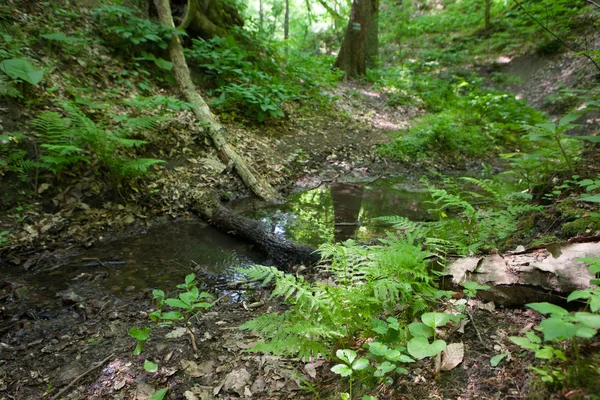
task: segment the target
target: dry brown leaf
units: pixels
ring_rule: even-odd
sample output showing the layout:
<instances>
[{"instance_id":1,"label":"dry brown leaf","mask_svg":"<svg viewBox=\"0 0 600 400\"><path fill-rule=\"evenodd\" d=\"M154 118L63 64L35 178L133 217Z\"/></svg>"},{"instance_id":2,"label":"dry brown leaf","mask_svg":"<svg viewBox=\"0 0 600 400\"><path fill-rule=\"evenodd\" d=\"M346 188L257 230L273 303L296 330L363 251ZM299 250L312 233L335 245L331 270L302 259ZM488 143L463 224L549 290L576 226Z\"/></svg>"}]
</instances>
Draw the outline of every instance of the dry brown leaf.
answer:
<instances>
[{"instance_id":1,"label":"dry brown leaf","mask_svg":"<svg viewBox=\"0 0 600 400\"><path fill-rule=\"evenodd\" d=\"M453 343L448 345L442 354L441 370L446 371L450 371L462 362L464 357L464 345L461 341L460 343Z\"/></svg>"}]
</instances>

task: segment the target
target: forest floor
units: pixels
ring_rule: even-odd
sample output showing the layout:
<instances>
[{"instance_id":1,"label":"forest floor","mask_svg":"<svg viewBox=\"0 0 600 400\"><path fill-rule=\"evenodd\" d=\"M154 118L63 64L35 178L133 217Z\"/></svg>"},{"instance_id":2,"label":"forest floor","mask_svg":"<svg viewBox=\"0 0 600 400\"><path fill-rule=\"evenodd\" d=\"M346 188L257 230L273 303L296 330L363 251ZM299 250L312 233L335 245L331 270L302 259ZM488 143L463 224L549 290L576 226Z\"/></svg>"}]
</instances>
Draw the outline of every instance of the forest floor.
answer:
<instances>
[{"instance_id":1,"label":"forest floor","mask_svg":"<svg viewBox=\"0 0 600 400\"><path fill-rule=\"evenodd\" d=\"M348 388L329 369L331 364L319 359L305 361L244 353L258 338L236 328L242 323L259 314L282 307L265 299L267 294L258 289L237 294L228 288L217 290L218 303L192 323L189 333L184 327L155 328L141 356L132 356L135 341L128 334L129 328L149 325L148 312L152 307L150 289L139 287L116 292L103 285L109 272L101 262L74 274L60 271L66 260L80 253L80 246L93 246L146 230L149 226L192 217L184 207L186 190L200 184L220 191L224 198L235 199L249 194L236 177L216 157L210 146L197 138L191 114L186 114L164 129L174 135L163 145L174 153L156 181L147 184L159 189L158 197L149 199L134 195L121 206L103 207L102 201L94 200L94 178L90 176L54 190L54 201L40 201L23 210L0 216L0 227L11 227L10 244L2 249L2 272L0 294L0 399L148 399L156 389L170 387L167 398L187 400L221 398L288 399L316 398L312 393L299 387L313 387L324 398L335 398ZM301 116L288 109L288 118L268 127L227 124L230 141L267 179L283 193L341 180L358 181L389 174L419 174L427 168L450 170L473 166L439 165L433 160L427 165L406 165L383 159L376 152L377 146L388 141L390 132L409 125L422 110L388 106L384 95L371 91L369 84L347 83L338 87L332 110L320 116ZM451 371L437 374L429 361L419 362L392 386L380 386L374 394L380 399L494 399L549 398L533 386L528 368L534 357L522 353L507 337L520 334L539 320L531 310L495 308L471 302L476 328L468 324L464 334L455 333L447 340L466 344L464 362ZM556 89L563 79L565 58L549 59L532 73ZM43 281L63 278L68 288L44 296ZM490 365L490 357L508 350L512 355L495 368ZM159 363L159 372L146 372L143 367L144 358ZM534 93L526 85L541 86L528 78L522 87L510 87L515 92ZM588 395L574 391L556 397L584 398ZM6 114L17 115L12 104L2 104Z\"/></svg>"}]
</instances>

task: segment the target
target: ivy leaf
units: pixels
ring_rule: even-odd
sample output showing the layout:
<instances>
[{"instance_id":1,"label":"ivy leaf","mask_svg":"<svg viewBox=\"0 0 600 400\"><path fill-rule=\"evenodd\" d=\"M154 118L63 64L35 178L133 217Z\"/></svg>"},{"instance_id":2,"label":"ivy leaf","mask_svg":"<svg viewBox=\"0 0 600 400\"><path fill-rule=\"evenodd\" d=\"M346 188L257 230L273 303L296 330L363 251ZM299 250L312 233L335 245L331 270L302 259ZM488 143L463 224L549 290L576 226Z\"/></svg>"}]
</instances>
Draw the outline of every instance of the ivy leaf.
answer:
<instances>
[{"instance_id":1,"label":"ivy leaf","mask_svg":"<svg viewBox=\"0 0 600 400\"><path fill-rule=\"evenodd\" d=\"M29 83L33 85L37 85L43 80L44 70L35 68L26 58L17 58L5 60L0 64L0 69L13 79L17 80L18 79Z\"/></svg>"}]
</instances>

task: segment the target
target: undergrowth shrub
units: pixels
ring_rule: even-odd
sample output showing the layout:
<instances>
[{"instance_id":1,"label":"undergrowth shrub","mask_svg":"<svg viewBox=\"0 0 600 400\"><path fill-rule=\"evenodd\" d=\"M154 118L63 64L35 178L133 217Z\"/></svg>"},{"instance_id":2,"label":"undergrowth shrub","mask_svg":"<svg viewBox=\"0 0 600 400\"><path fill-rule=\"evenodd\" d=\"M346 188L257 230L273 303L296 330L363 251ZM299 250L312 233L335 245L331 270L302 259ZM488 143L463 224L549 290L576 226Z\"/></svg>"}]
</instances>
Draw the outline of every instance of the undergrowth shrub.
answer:
<instances>
[{"instance_id":1,"label":"undergrowth shrub","mask_svg":"<svg viewBox=\"0 0 600 400\"><path fill-rule=\"evenodd\" d=\"M518 148L522 136L525 132L523 124L534 124L543 120L542 114L511 95L491 89L483 88L481 79L474 77L466 79L455 76L450 81L437 78L427 78L411 72L401 75L398 88L392 78L386 81L387 90L399 93L409 93L414 89L413 101L421 104L430 112L423 117L413 126L405 130L393 134L394 142L381 148L383 154L406 161L421 160L442 155L446 158L456 161L468 159L485 159L497 154L504 148ZM416 81L410 87L413 76ZM394 93L390 100L395 101Z\"/></svg>"},{"instance_id":2,"label":"undergrowth shrub","mask_svg":"<svg viewBox=\"0 0 600 400\"><path fill-rule=\"evenodd\" d=\"M259 34L255 34L239 29L234 29L231 35L224 37L216 37L209 40L192 39L192 47L186 50L186 57L202 70L210 80L209 84L214 87L208 92L214 96L211 105L232 117L239 113L259 122L284 117L283 104L310 98L318 105L327 107L330 99L322 90L336 83L340 75L316 57L302 56L292 56L295 62L287 63L274 44ZM315 68L319 69L317 74Z\"/></svg>"},{"instance_id":3,"label":"undergrowth shrub","mask_svg":"<svg viewBox=\"0 0 600 400\"><path fill-rule=\"evenodd\" d=\"M242 325L240 328L255 331L264 339L253 346L252 351L284 355L306 357L319 354L331 356L334 348L344 344L358 335L372 333L372 319L383 314L393 313L397 308L404 309L410 316L423 312L430 303L444 294L436 288L427 260L430 253L422 248L421 241L409 233L405 235L389 234L379 245L365 246L349 240L341 244L324 244L319 249L324 263L319 267L330 277L330 282L308 282L303 277L285 273L273 267L257 266L241 270L249 279L276 284L270 297L280 297L289 305L289 309L281 313L271 313L260 316Z\"/></svg>"},{"instance_id":4,"label":"undergrowth shrub","mask_svg":"<svg viewBox=\"0 0 600 400\"><path fill-rule=\"evenodd\" d=\"M135 9L117 5L102 5L94 10L94 15L100 23L98 28L107 44L116 49L122 49L128 54L139 54L143 51L152 52L158 49L167 50L169 42L173 35L185 35L185 32L177 29L168 27L137 15Z\"/></svg>"},{"instance_id":5,"label":"undergrowth shrub","mask_svg":"<svg viewBox=\"0 0 600 400\"><path fill-rule=\"evenodd\" d=\"M133 138L138 132L156 127L157 120L151 118L129 119L122 121L117 127L113 127L104 122L96 122L91 119L75 104L71 102L59 102L65 117L58 112L47 112L40 115L30 122L32 126L36 131L42 151L39 159L40 167L50 170L58 176L62 173L76 164L85 163L92 164L93 168L100 172L105 171L112 177L118 180L139 176L147 172L152 165L163 162L162 160L143 158L131 158L131 151L126 149L143 146L147 141Z\"/></svg>"}]
</instances>

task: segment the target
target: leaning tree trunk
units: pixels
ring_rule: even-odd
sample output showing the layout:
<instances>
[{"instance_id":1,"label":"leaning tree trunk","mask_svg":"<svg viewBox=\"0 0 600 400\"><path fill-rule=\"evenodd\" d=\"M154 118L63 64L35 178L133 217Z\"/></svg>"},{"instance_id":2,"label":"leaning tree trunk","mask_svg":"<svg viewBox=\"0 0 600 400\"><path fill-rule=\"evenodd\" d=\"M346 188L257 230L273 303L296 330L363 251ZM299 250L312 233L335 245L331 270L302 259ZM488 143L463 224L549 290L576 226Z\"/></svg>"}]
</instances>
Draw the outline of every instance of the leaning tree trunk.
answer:
<instances>
[{"instance_id":1,"label":"leaning tree trunk","mask_svg":"<svg viewBox=\"0 0 600 400\"><path fill-rule=\"evenodd\" d=\"M227 29L233 26L243 26L244 22L236 8L226 3L222 0L187 0L186 12L182 22L177 28L185 30L191 36L198 36L205 39L209 39L215 36L225 36L227 33Z\"/></svg>"},{"instance_id":2,"label":"leaning tree trunk","mask_svg":"<svg viewBox=\"0 0 600 400\"><path fill-rule=\"evenodd\" d=\"M191 79L189 70L184 56L183 49L179 36L174 35L169 44L169 52L173 67L173 73L187 101L196 106L194 112L199 122L207 124L208 133L221 157L225 163L231 163L242 180L256 195L268 201L274 201L279 199L279 195L268 183L261 179L257 172L249 165L245 161L225 139L225 129L218 121L196 89ZM174 27L169 0L154 0L162 24L169 27Z\"/></svg>"},{"instance_id":3,"label":"leaning tree trunk","mask_svg":"<svg viewBox=\"0 0 600 400\"><path fill-rule=\"evenodd\" d=\"M355 78L366 74L367 59L376 57L377 49L377 22L378 0L354 0L352 4L351 12L349 21L345 36L337 59L334 66L345 72L347 78Z\"/></svg>"}]
</instances>

